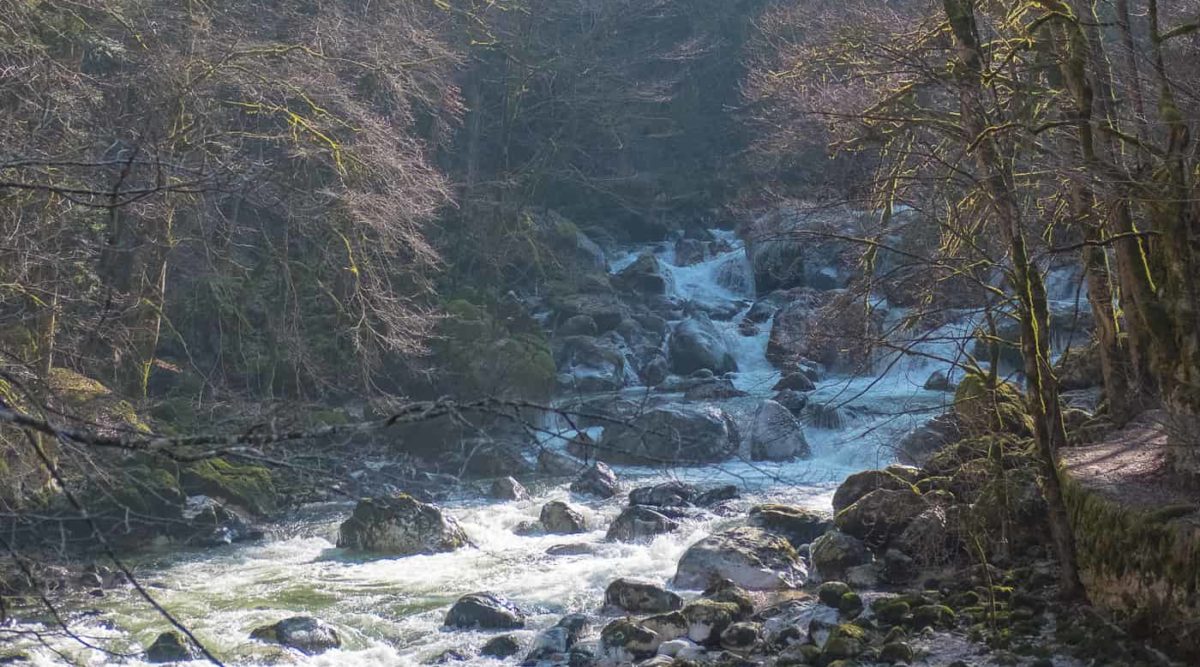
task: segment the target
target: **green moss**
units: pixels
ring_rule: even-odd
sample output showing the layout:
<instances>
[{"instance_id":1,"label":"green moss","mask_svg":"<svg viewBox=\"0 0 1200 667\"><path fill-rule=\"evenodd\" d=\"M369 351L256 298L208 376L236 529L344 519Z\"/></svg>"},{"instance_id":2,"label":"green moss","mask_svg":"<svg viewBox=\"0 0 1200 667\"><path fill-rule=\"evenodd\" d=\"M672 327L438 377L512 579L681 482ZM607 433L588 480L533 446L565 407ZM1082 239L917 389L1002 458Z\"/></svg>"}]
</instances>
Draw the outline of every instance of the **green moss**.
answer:
<instances>
[{"instance_id":1,"label":"green moss","mask_svg":"<svg viewBox=\"0 0 1200 667\"><path fill-rule=\"evenodd\" d=\"M1000 382L993 388L988 385L988 378L978 373L968 373L962 380L955 392L954 410L961 428L968 434L976 435L1003 432L1027 435L1033 432L1032 420L1027 411L1022 393L1013 385L1006 382Z\"/></svg>"},{"instance_id":2,"label":"green moss","mask_svg":"<svg viewBox=\"0 0 1200 667\"><path fill-rule=\"evenodd\" d=\"M1178 519L1183 509L1180 505L1149 511L1121 504L1085 488L1077 481L1068 477L1064 484L1064 495L1075 534L1079 560L1092 601L1124 620L1141 636L1150 638L1186 659L1200 660L1200 541L1200 530L1193 521Z\"/></svg>"},{"instance_id":3,"label":"green moss","mask_svg":"<svg viewBox=\"0 0 1200 667\"><path fill-rule=\"evenodd\" d=\"M276 508L278 499L271 473L267 468L258 465L232 463L223 458L215 458L192 464L180 472L181 487L190 495L202 494L224 499L257 514L268 514Z\"/></svg>"},{"instance_id":4,"label":"green moss","mask_svg":"<svg viewBox=\"0 0 1200 667\"><path fill-rule=\"evenodd\" d=\"M943 605L928 605L912 610L912 628L917 629L923 629L927 627L940 628L952 628L956 621L956 613L948 607Z\"/></svg>"},{"instance_id":5,"label":"green moss","mask_svg":"<svg viewBox=\"0 0 1200 667\"><path fill-rule=\"evenodd\" d=\"M184 502L185 496L176 477L171 471L153 465L149 462L139 462L123 471L123 477L111 492L111 498L119 507L128 509L133 512L157 517L174 516L180 512Z\"/></svg>"},{"instance_id":6,"label":"green moss","mask_svg":"<svg viewBox=\"0 0 1200 667\"><path fill-rule=\"evenodd\" d=\"M908 602L895 598L879 598L872 602L871 607L876 617L882 622L894 625L900 623L909 613L911 608Z\"/></svg>"}]
</instances>

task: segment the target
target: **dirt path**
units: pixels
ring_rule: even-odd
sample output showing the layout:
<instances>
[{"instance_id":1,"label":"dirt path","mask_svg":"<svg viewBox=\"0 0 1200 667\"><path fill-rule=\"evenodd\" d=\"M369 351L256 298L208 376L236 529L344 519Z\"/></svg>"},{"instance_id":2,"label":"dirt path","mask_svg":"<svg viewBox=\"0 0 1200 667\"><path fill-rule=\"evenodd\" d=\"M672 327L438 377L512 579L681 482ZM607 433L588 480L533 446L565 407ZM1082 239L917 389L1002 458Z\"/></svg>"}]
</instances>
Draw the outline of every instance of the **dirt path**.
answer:
<instances>
[{"instance_id":1,"label":"dirt path","mask_svg":"<svg viewBox=\"0 0 1200 667\"><path fill-rule=\"evenodd\" d=\"M1144 413L1122 429L1110 433L1100 442L1084 446L1068 448L1062 451L1063 462L1070 476L1088 488L1127 505L1149 509L1154 509L1185 504L1200 504L1200 490L1186 488L1179 484L1170 473L1167 461L1167 442L1164 412L1155 410Z\"/></svg>"}]
</instances>

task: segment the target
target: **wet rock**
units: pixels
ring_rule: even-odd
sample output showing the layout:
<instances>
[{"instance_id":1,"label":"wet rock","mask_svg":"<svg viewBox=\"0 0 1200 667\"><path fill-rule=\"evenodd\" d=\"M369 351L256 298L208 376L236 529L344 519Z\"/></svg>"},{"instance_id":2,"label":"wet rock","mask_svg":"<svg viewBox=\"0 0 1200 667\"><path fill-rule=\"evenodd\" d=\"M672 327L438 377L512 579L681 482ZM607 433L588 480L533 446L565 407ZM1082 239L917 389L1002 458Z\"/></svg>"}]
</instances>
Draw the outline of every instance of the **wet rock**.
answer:
<instances>
[{"instance_id":1,"label":"wet rock","mask_svg":"<svg viewBox=\"0 0 1200 667\"><path fill-rule=\"evenodd\" d=\"M808 392L812 391L816 388L814 383L807 374L801 371L793 371L783 376L772 388L776 391L789 390L801 392Z\"/></svg>"},{"instance_id":2,"label":"wet rock","mask_svg":"<svg viewBox=\"0 0 1200 667\"><path fill-rule=\"evenodd\" d=\"M720 378L712 378L708 381L689 388L684 394L684 399L688 401L701 401L727 399L749 395L744 391L736 388L730 379L722 377Z\"/></svg>"},{"instance_id":3,"label":"wet rock","mask_svg":"<svg viewBox=\"0 0 1200 667\"><path fill-rule=\"evenodd\" d=\"M843 579L849 568L871 562L871 555L863 541L836 530L826 533L814 541L811 546L811 562L818 575L824 580Z\"/></svg>"},{"instance_id":4,"label":"wet rock","mask_svg":"<svg viewBox=\"0 0 1200 667\"><path fill-rule=\"evenodd\" d=\"M588 531L588 525L584 516L565 502L555 500L547 503L542 507L539 518L546 532L553 534L576 534Z\"/></svg>"},{"instance_id":5,"label":"wet rock","mask_svg":"<svg viewBox=\"0 0 1200 667\"><path fill-rule=\"evenodd\" d=\"M712 406L668 405L651 408L633 417L627 422L607 426L595 451L596 457L612 464L647 465L679 464L683 465L714 462L724 460L736 453L740 441L733 419L724 411Z\"/></svg>"},{"instance_id":6,"label":"wet rock","mask_svg":"<svg viewBox=\"0 0 1200 667\"><path fill-rule=\"evenodd\" d=\"M467 536L455 521L435 506L417 501L410 496L402 494L390 497L367 498L359 501L351 517L340 525L337 546L353 550L395 556L438 553L452 551L468 544Z\"/></svg>"},{"instance_id":7,"label":"wet rock","mask_svg":"<svg viewBox=\"0 0 1200 667\"><path fill-rule=\"evenodd\" d=\"M676 241L674 249L675 253L674 262L677 266L688 266L703 261L708 256L707 246L705 242L698 239L685 238L681 238Z\"/></svg>"},{"instance_id":8,"label":"wet rock","mask_svg":"<svg viewBox=\"0 0 1200 667\"><path fill-rule=\"evenodd\" d=\"M706 315L696 315L677 324L671 332L669 343L669 355L672 371L682 375L686 375L701 369L708 369L716 375L737 370L737 364L728 343L722 334Z\"/></svg>"},{"instance_id":9,"label":"wet rock","mask_svg":"<svg viewBox=\"0 0 1200 667\"><path fill-rule=\"evenodd\" d=\"M866 470L849 476L838 488L833 496L832 505L835 513L839 512L848 507L869 493L878 489L899 490L911 489L911 484L906 480L889 471L883 470Z\"/></svg>"},{"instance_id":10,"label":"wet rock","mask_svg":"<svg viewBox=\"0 0 1200 667\"><path fill-rule=\"evenodd\" d=\"M551 556L563 556L590 555L596 553L596 546L588 543L573 543L569 544L554 545L548 548L545 553Z\"/></svg>"},{"instance_id":11,"label":"wet rock","mask_svg":"<svg viewBox=\"0 0 1200 667\"><path fill-rule=\"evenodd\" d=\"M809 458L811 454L803 429L799 422L789 410L775 401L768 400L762 402L754 415L749 437L750 455L751 460L783 461L798 458Z\"/></svg>"},{"instance_id":12,"label":"wet rock","mask_svg":"<svg viewBox=\"0 0 1200 667\"><path fill-rule=\"evenodd\" d=\"M902 641L895 641L885 644L880 650L879 657L879 661L886 664L909 664L914 661L915 655L913 650L910 645Z\"/></svg>"},{"instance_id":13,"label":"wet rock","mask_svg":"<svg viewBox=\"0 0 1200 667\"><path fill-rule=\"evenodd\" d=\"M749 593L729 580L724 578L713 581L702 593L703 598L711 601L729 603L736 605L739 612L734 616L734 621L742 621L751 617L754 612L754 602Z\"/></svg>"},{"instance_id":14,"label":"wet rock","mask_svg":"<svg viewBox=\"0 0 1200 667\"><path fill-rule=\"evenodd\" d=\"M729 529L709 536L689 547L680 560L674 580L675 587L685 589L702 589L716 578L725 578L737 585L750 590L771 590L795 588L802 585L807 577L807 570L791 545L786 539L758 528L746 526Z\"/></svg>"},{"instance_id":15,"label":"wet rock","mask_svg":"<svg viewBox=\"0 0 1200 667\"><path fill-rule=\"evenodd\" d=\"M647 487L640 487L630 492L629 499L630 505L640 505L656 507L685 507L691 505L691 501L697 496L697 489L692 485L682 482L672 480Z\"/></svg>"},{"instance_id":16,"label":"wet rock","mask_svg":"<svg viewBox=\"0 0 1200 667\"><path fill-rule=\"evenodd\" d=\"M596 462L582 473L570 486L570 490L576 493L591 495L602 499L611 498L619 492L620 486L616 475L609 466L602 462Z\"/></svg>"},{"instance_id":17,"label":"wet rock","mask_svg":"<svg viewBox=\"0 0 1200 667\"><path fill-rule=\"evenodd\" d=\"M860 373L869 369L872 347L880 336L884 311L874 303L864 304L862 297L849 291L842 291L835 293L825 293L815 298L797 299L783 307L774 319L767 352L770 360L779 365L801 358L810 359L834 371L849 373Z\"/></svg>"},{"instance_id":18,"label":"wet rock","mask_svg":"<svg viewBox=\"0 0 1200 667\"><path fill-rule=\"evenodd\" d=\"M783 406L794 416L798 418L802 416L804 409L808 404L808 395L794 390L783 390L776 393L773 400Z\"/></svg>"},{"instance_id":19,"label":"wet rock","mask_svg":"<svg viewBox=\"0 0 1200 667\"><path fill-rule=\"evenodd\" d=\"M887 548L881 559L881 565L879 573L879 578L891 584L899 585L904 584L916 578L920 571L914 559L898 549L894 548Z\"/></svg>"},{"instance_id":20,"label":"wet rock","mask_svg":"<svg viewBox=\"0 0 1200 667\"><path fill-rule=\"evenodd\" d=\"M183 635L175 631L161 633L145 651L145 661L152 663L166 663L187 661L196 659L200 656L197 650L185 639Z\"/></svg>"},{"instance_id":21,"label":"wet rock","mask_svg":"<svg viewBox=\"0 0 1200 667\"><path fill-rule=\"evenodd\" d=\"M669 365L665 356L657 355L649 359L643 366L639 374L643 384L649 387L655 387L661 384L666 379L669 374Z\"/></svg>"},{"instance_id":22,"label":"wet rock","mask_svg":"<svg viewBox=\"0 0 1200 667\"><path fill-rule=\"evenodd\" d=\"M700 599L687 603L680 612L687 623L687 638L700 645L713 646L719 643L722 632L732 624L739 612L737 604Z\"/></svg>"},{"instance_id":23,"label":"wet rock","mask_svg":"<svg viewBox=\"0 0 1200 667\"><path fill-rule=\"evenodd\" d=\"M659 655L665 656L679 660L693 660L702 656L705 652L704 648L689 639L683 638L678 638L670 640L663 641L659 648Z\"/></svg>"},{"instance_id":24,"label":"wet rock","mask_svg":"<svg viewBox=\"0 0 1200 667\"><path fill-rule=\"evenodd\" d=\"M482 592L465 595L458 599L448 612L444 622L445 627L460 629L482 629L486 630L503 629L517 629L525 627L525 613L514 604L501 596L491 593Z\"/></svg>"},{"instance_id":25,"label":"wet rock","mask_svg":"<svg viewBox=\"0 0 1200 667\"><path fill-rule=\"evenodd\" d=\"M595 337L575 336L553 340L553 356L556 367L563 375L561 385L563 390L587 393L613 391L638 384L638 378L634 368L623 352L613 333Z\"/></svg>"},{"instance_id":26,"label":"wet rock","mask_svg":"<svg viewBox=\"0 0 1200 667\"><path fill-rule=\"evenodd\" d=\"M865 495L853 504L837 513L835 523L841 532L861 539L870 546L881 547L902 532L912 520L928 507L920 495L910 488L896 490L888 489L878 489Z\"/></svg>"},{"instance_id":27,"label":"wet rock","mask_svg":"<svg viewBox=\"0 0 1200 667\"><path fill-rule=\"evenodd\" d=\"M653 253L644 252L635 261L611 278L614 288L629 293L645 295L664 295L668 290L670 283L669 277L662 269L657 258Z\"/></svg>"},{"instance_id":28,"label":"wet rock","mask_svg":"<svg viewBox=\"0 0 1200 667\"><path fill-rule=\"evenodd\" d=\"M924 383L923 388L932 391L953 391L955 387L950 380L947 374L942 371L933 371Z\"/></svg>"},{"instance_id":29,"label":"wet rock","mask_svg":"<svg viewBox=\"0 0 1200 667\"><path fill-rule=\"evenodd\" d=\"M679 528L679 523L673 519L661 513L643 505L633 505L624 509L611 524L606 534L606 539L610 541L631 542L647 541L660 534L674 531Z\"/></svg>"},{"instance_id":30,"label":"wet rock","mask_svg":"<svg viewBox=\"0 0 1200 667\"><path fill-rule=\"evenodd\" d=\"M576 315L566 319L558 328L555 333L559 336L565 337L570 336L597 336L598 330L595 320L590 315Z\"/></svg>"},{"instance_id":31,"label":"wet rock","mask_svg":"<svg viewBox=\"0 0 1200 667\"><path fill-rule=\"evenodd\" d=\"M635 614L650 614L663 613L680 609L682 605L682 599L677 595L649 581L629 578L620 578L610 583L605 592L605 604Z\"/></svg>"},{"instance_id":32,"label":"wet rock","mask_svg":"<svg viewBox=\"0 0 1200 667\"><path fill-rule=\"evenodd\" d=\"M748 515L748 523L785 537L796 549L802 545L811 543L827 531L832 525L830 518L819 512L800 507L778 504L763 504L751 508Z\"/></svg>"},{"instance_id":33,"label":"wet rock","mask_svg":"<svg viewBox=\"0 0 1200 667\"><path fill-rule=\"evenodd\" d=\"M870 589L877 588L881 579L881 568L878 563L870 563L851 567L846 570L845 576L846 582L855 587L862 589Z\"/></svg>"},{"instance_id":34,"label":"wet rock","mask_svg":"<svg viewBox=\"0 0 1200 667\"><path fill-rule=\"evenodd\" d=\"M341 639L336 629L318 619L307 616L297 616L284 619L274 624L256 628L251 634L251 638L256 640L275 643L298 650L307 655L316 655L341 646Z\"/></svg>"},{"instance_id":35,"label":"wet rock","mask_svg":"<svg viewBox=\"0 0 1200 667\"><path fill-rule=\"evenodd\" d=\"M746 622L735 622L721 632L719 644L723 649L740 653L749 653L758 647L761 642L761 627L758 623Z\"/></svg>"},{"instance_id":36,"label":"wet rock","mask_svg":"<svg viewBox=\"0 0 1200 667\"><path fill-rule=\"evenodd\" d=\"M700 507L711 507L719 503L740 498L740 492L736 485L723 485L702 491L696 498L694 504Z\"/></svg>"},{"instance_id":37,"label":"wet rock","mask_svg":"<svg viewBox=\"0 0 1200 667\"><path fill-rule=\"evenodd\" d=\"M248 519L233 507L208 496L200 495L187 497L181 518L186 522L173 532L187 545L207 547L218 546L262 538L262 531L251 526Z\"/></svg>"},{"instance_id":38,"label":"wet rock","mask_svg":"<svg viewBox=\"0 0 1200 667\"><path fill-rule=\"evenodd\" d=\"M471 658L466 651L460 649L452 648L444 651L427 661L427 664L442 665L461 662L465 662Z\"/></svg>"},{"instance_id":39,"label":"wet rock","mask_svg":"<svg viewBox=\"0 0 1200 667\"><path fill-rule=\"evenodd\" d=\"M490 489L490 497L497 500L528 500L530 497L526 488L511 476L494 480Z\"/></svg>"},{"instance_id":40,"label":"wet rock","mask_svg":"<svg viewBox=\"0 0 1200 667\"><path fill-rule=\"evenodd\" d=\"M566 655L570 648L569 639L569 632L563 627L551 627L538 634L523 664L534 664L544 661L561 663Z\"/></svg>"},{"instance_id":41,"label":"wet rock","mask_svg":"<svg viewBox=\"0 0 1200 667\"><path fill-rule=\"evenodd\" d=\"M641 622L644 627L653 631L664 641L672 640L686 636L688 632L688 621L678 610L673 612L658 614L644 618Z\"/></svg>"},{"instance_id":42,"label":"wet rock","mask_svg":"<svg viewBox=\"0 0 1200 667\"><path fill-rule=\"evenodd\" d=\"M897 446L897 457L900 462L909 465L923 466L932 455L947 445L961 438L961 433L953 413L947 413L935 417L927 423L912 430L901 439Z\"/></svg>"},{"instance_id":43,"label":"wet rock","mask_svg":"<svg viewBox=\"0 0 1200 667\"><path fill-rule=\"evenodd\" d=\"M600 642L603 652L617 663L641 661L653 657L662 641L657 634L629 618L623 618L612 621L601 630Z\"/></svg>"},{"instance_id":44,"label":"wet rock","mask_svg":"<svg viewBox=\"0 0 1200 667\"><path fill-rule=\"evenodd\" d=\"M821 603L831 607L837 608L844 595L854 592L853 589L847 584L843 582L834 580L823 582L817 589L817 596Z\"/></svg>"},{"instance_id":45,"label":"wet rock","mask_svg":"<svg viewBox=\"0 0 1200 667\"><path fill-rule=\"evenodd\" d=\"M480 651L481 656L497 658L502 659L510 657L519 653L521 649L521 645L517 638L512 635L501 635L491 639L484 644Z\"/></svg>"},{"instance_id":46,"label":"wet rock","mask_svg":"<svg viewBox=\"0 0 1200 667\"><path fill-rule=\"evenodd\" d=\"M806 422L813 427L834 430L845 429L847 422L847 417L843 410L835 405L809 402L805 414Z\"/></svg>"}]
</instances>

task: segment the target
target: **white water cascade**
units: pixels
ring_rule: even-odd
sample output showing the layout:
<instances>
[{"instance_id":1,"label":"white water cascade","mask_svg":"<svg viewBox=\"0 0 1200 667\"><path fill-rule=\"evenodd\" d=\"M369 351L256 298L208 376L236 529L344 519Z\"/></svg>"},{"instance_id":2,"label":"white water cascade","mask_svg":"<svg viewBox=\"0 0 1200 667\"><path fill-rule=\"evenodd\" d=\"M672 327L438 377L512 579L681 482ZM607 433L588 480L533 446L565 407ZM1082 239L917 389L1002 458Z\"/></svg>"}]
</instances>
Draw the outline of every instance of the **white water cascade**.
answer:
<instances>
[{"instance_id":1,"label":"white water cascade","mask_svg":"<svg viewBox=\"0 0 1200 667\"><path fill-rule=\"evenodd\" d=\"M621 498L599 502L573 498L573 504L583 507L594 530L584 535L516 535L513 530L520 522L535 520L545 501L570 497L565 485L533 488L531 501L497 502L466 498L442 506L459 521L476 546L445 554L394 559L357 560L333 548L336 525L350 510L346 504L314 506L263 543L144 557L137 570L155 597L230 664L277 664L281 650L249 639L251 629L300 613L315 616L338 628L345 646L319 656L291 655L288 664L337 667L417 665L427 663L449 649L473 656L492 634L441 629L447 607L462 594L484 590L501 593L531 613L528 628L515 633L529 639L570 611L598 612L606 585L622 575L668 582L685 547L732 519L713 516L685 521L683 529L641 545L604 542L604 531L625 502ZM921 388L932 370L948 368L936 358L953 358L972 325L968 320L948 325L914 348L927 355L880 359L881 375L856 378L831 376L819 383L810 400L838 405L848 417L845 429L806 428L813 459L784 463L737 462L669 471L627 468L616 471L627 485L649 483L667 475L697 483L736 483L744 490L739 509L768 500L827 509L834 486L852 471L889 464L899 436L948 406L950 395ZM733 234L718 231L729 250L692 266L675 266L672 247L666 244L636 248L611 262L615 273L646 250L657 251L678 299L737 307L741 312L728 321L717 322L739 363L734 385L751 395L730 401L754 401L769 397L779 374L764 356L771 323L746 337L737 328L753 300L753 285L742 244ZM114 651L137 653L168 627L163 620L131 591L116 590L99 599L82 597L71 607L98 611L71 619L75 630ZM111 658L64 639L54 646L81 664L107 664ZM64 664L54 652L32 643L25 649L36 666ZM550 546L577 542L593 545L592 554L547 556ZM494 659L470 658L470 665L505 664Z\"/></svg>"}]
</instances>

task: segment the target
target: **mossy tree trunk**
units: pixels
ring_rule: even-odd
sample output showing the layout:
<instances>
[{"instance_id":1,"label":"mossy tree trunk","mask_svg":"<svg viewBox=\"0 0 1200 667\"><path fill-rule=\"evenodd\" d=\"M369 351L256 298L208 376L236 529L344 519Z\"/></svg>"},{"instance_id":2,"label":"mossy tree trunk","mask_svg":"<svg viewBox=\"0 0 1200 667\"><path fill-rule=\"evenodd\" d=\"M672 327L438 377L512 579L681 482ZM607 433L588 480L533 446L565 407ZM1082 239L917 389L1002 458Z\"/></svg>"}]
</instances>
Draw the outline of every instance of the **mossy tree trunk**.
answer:
<instances>
[{"instance_id":1,"label":"mossy tree trunk","mask_svg":"<svg viewBox=\"0 0 1200 667\"><path fill-rule=\"evenodd\" d=\"M1043 492L1048 508L1050 529L1060 567L1060 594L1067 599L1083 597L1084 593L1079 576L1073 535L1063 497L1056 450L1066 442L1056 379L1051 368L1049 352L1049 312L1044 283L1028 249L1010 161L1004 158L992 127L998 119L991 118L985 100L984 50L975 19L973 0L943 0L943 7L960 55L953 65L957 77L961 120L965 134L964 141L974 154L980 186L990 201L990 210L1007 245L1012 266L1012 281L1018 297L1018 315L1021 321L1022 347L1028 386L1028 398L1044 481Z\"/></svg>"}]
</instances>

